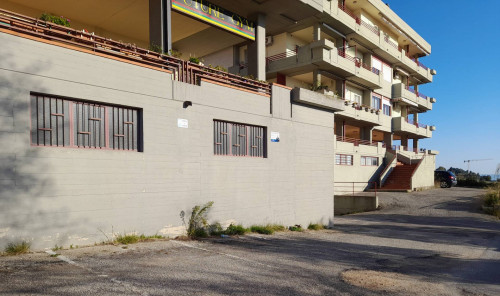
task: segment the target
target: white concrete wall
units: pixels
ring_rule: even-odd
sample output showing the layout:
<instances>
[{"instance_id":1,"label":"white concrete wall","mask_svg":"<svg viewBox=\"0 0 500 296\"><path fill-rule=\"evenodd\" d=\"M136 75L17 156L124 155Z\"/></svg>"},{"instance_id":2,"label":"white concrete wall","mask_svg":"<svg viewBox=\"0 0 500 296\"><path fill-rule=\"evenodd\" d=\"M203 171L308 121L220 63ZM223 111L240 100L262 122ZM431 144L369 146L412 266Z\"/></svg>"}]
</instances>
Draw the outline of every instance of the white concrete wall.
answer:
<instances>
[{"instance_id":1,"label":"white concrete wall","mask_svg":"<svg viewBox=\"0 0 500 296\"><path fill-rule=\"evenodd\" d=\"M10 35L0 32L0 111L0 249L10 241L22 239L32 241L34 248L92 244L106 239L101 231L110 236L113 229L115 233L133 232L174 236L184 230L178 213L212 200L215 204L209 216L211 221L244 223L244 225L273 223L306 225L311 222L333 223L333 186L334 156L333 113L290 104L290 89L275 87L271 98L204 82L199 86L172 81L170 74ZM134 107L142 109L144 126L144 152L103 151L80 149L30 146L30 91ZM273 143L267 138L268 158L215 156L213 152L213 119L265 126L269 136L272 131L280 132L281 142ZM177 128L177 118L188 119L190 128ZM184 110L182 105L187 99L194 105Z\"/></svg>"}]
</instances>

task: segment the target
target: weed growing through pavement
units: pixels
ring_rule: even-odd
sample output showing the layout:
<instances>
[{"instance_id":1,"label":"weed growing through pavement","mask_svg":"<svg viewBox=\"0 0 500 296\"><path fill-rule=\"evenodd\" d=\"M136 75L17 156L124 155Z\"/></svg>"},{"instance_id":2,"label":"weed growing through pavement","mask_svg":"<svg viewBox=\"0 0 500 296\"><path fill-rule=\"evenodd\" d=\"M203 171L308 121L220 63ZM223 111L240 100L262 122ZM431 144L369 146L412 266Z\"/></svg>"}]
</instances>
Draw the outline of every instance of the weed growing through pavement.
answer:
<instances>
[{"instance_id":1,"label":"weed growing through pavement","mask_svg":"<svg viewBox=\"0 0 500 296\"><path fill-rule=\"evenodd\" d=\"M311 223L308 225L308 229L311 230L321 230L326 228L323 224L319 224Z\"/></svg>"},{"instance_id":2,"label":"weed growing through pavement","mask_svg":"<svg viewBox=\"0 0 500 296\"><path fill-rule=\"evenodd\" d=\"M295 226L290 226L288 229L291 231L297 232L301 232L304 231L304 230L301 225L293 225Z\"/></svg>"},{"instance_id":3,"label":"weed growing through pavement","mask_svg":"<svg viewBox=\"0 0 500 296\"><path fill-rule=\"evenodd\" d=\"M268 224L266 225L254 225L250 227L250 231L256 233L269 235L272 234L277 231L283 231L287 229L284 226L276 224Z\"/></svg>"},{"instance_id":4,"label":"weed growing through pavement","mask_svg":"<svg viewBox=\"0 0 500 296\"><path fill-rule=\"evenodd\" d=\"M31 244L29 242L23 241L22 242L16 243L9 243L4 250L7 255L17 255L27 253L30 251Z\"/></svg>"},{"instance_id":5,"label":"weed growing through pavement","mask_svg":"<svg viewBox=\"0 0 500 296\"><path fill-rule=\"evenodd\" d=\"M180 217L186 227L187 232L187 236L191 238L199 238L208 237L209 234L207 228L208 224L207 220L207 216L208 212L213 205L213 200L201 206L199 205L194 206L187 224L185 220L185 212L181 210Z\"/></svg>"}]
</instances>

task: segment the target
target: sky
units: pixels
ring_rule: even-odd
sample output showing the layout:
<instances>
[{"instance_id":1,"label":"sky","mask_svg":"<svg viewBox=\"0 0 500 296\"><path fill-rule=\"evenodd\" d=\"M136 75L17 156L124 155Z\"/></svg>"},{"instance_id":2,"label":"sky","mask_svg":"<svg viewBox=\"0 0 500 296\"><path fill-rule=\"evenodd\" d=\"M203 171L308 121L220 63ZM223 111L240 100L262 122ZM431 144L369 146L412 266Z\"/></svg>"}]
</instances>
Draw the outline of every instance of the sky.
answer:
<instances>
[{"instance_id":1,"label":"sky","mask_svg":"<svg viewBox=\"0 0 500 296\"><path fill-rule=\"evenodd\" d=\"M431 139L420 140L420 147L439 151L436 161L436 167L442 166L446 168L455 167L467 169L467 165L463 160L492 159L485 161L474 161L470 163L470 170L482 174L494 174L500 161L500 0L382 0L433 47L431 55L420 59L423 64L438 71L432 83L420 86L419 91L431 97L435 97L437 101L433 106L433 110L419 115L419 122L437 127Z\"/></svg>"}]
</instances>

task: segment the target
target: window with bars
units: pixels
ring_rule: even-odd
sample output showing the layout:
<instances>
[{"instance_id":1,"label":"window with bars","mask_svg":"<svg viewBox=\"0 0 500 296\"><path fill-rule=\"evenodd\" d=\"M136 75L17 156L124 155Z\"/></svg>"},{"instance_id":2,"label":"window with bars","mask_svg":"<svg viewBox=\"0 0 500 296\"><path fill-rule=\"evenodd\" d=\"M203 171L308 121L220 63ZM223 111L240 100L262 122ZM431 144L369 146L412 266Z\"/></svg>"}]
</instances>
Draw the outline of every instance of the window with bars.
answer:
<instances>
[{"instance_id":1,"label":"window with bars","mask_svg":"<svg viewBox=\"0 0 500 296\"><path fill-rule=\"evenodd\" d=\"M336 155L336 164L339 165L347 165L352 166L353 164L353 155L337 154Z\"/></svg>"},{"instance_id":2,"label":"window with bars","mask_svg":"<svg viewBox=\"0 0 500 296\"><path fill-rule=\"evenodd\" d=\"M31 141L33 145L45 146L123 150L142 151L139 140L141 123L139 119L140 113L139 109L86 102L44 95L31 94Z\"/></svg>"},{"instance_id":3,"label":"window with bars","mask_svg":"<svg viewBox=\"0 0 500 296\"><path fill-rule=\"evenodd\" d=\"M378 157L362 156L361 159L361 165L364 166L378 166Z\"/></svg>"},{"instance_id":4,"label":"window with bars","mask_svg":"<svg viewBox=\"0 0 500 296\"><path fill-rule=\"evenodd\" d=\"M214 154L217 155L242 156L257 157L266 158L266 146L265 142L266 138L265 131L267 130L263 127L229 122L217 120L214 120Z\"/></svg>"}]
</instances>

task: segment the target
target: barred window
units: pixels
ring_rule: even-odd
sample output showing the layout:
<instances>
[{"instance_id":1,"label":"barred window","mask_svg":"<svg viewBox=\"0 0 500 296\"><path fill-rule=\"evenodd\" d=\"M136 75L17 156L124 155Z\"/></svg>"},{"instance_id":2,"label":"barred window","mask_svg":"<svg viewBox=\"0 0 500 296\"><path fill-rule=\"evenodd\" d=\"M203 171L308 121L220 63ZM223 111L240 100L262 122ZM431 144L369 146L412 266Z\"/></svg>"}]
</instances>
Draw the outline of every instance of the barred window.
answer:
<instances>
[{"instance_id":1,"label":"barred window","mask_svg":"<svg viewBox=\"0 0 500 296\"><path fill-rule=\"evenodd\" d=\"M214 154L219 155L242 156L259 157L263 158L266 157L265 152L265 127L248 125L239 123L234 123L217 120L214 120Z\"/></svg>"},{"instance_id":2,"label":"barred window","mask_svg":"<svg viewBox=\"0 0 500 296\"><path fill-rule=\"evenodd\" d=\"M339 165L347 165L352 166L353 164L353 155L337 154L336 155L336 164Z\"/></svg>"},{"instance_id":3,"label":"barred window","mask_svg":"<svg viewBox=\"0 0 500 296\"><path fill-rule=\"evenodd\" d=\"M82 148L106 149L139 151L139 110L134 108L121 107L66 99L42 95L31 94L31 140L33 145L42 146L52 146Z\"/></svg>"},{"instance_id":4,"label":"barred window","mask_svg":"<svg viewBox=\"0 0 500 296\"><path fill-rule=\"evenodd\" d=\"M362 156L361 159L361 165L364 166L378 166L378 157Z\"/></svg>"}]
</instances>

